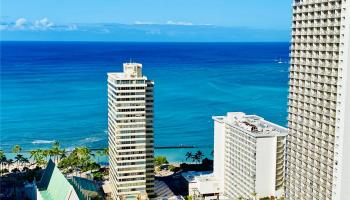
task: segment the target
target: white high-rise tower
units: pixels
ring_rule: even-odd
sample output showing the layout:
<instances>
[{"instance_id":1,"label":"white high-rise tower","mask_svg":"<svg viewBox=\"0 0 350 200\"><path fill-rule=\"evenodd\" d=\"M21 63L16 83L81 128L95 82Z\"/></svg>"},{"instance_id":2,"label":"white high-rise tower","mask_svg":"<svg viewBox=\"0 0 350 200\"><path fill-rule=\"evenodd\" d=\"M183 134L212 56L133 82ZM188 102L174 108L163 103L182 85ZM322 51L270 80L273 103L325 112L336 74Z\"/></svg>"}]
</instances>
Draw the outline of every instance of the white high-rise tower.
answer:
<instances>
[{"instance_id":1,"label":"white high-rise tower","mask_svg":"<svg viewBox=\"0 0 350 200\"><path fill-rule=\"evenodd\" d=\"M142 75L142 65L135 63L124 63L124 73L108 73L108 122L109 144L110 182L112 193L112 199L133 198L141 197L147 194L150 199L154 196L154 149L153 145L154 141L153 136L153 87L154 83Z\"/></svg>"},{"instance_id":2,"label":"white high-rise tower","mask_svg":"<svg viewBox=\"0 0 350 200\"><path fill-rule=\"evenodd\" d=\"M349 63L350 53L349 49L350 43L350 0L294 0L293 7L293 14L291 56L288 121L289 133L288 139L287 164L286 198L290 200L303 199L326 199L345 200L350 198L350 156L345 153L350 153L350 67Z\"/></svg>"}]
</instances>

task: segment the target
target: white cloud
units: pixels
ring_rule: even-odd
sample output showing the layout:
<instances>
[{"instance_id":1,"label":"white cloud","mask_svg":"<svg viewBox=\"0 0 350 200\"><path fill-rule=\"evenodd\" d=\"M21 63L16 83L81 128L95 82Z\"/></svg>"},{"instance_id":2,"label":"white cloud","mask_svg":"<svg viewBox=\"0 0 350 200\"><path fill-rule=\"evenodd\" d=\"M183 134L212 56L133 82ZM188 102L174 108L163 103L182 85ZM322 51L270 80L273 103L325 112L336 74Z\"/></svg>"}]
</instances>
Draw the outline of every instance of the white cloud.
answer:
<instances>
[{"instance_id":1,"label":"white cloud","mask_svg":"<svg viewBox=\"0 0 350 200\"><path fill-rule=\"evenodd\" d=\"M14 28L17 29L23 29L25 24L26 24L27 20L24 18L21 18L17 19L14 25Z\"/></svg>"},{"instance_id":2,"label":"white cloud","mask_svg":"<svg viewBox=\"0 0 350 200\"><path fill-rule=\"evenodd\" d=\"M52 31L77 31L79 27L75 24L68 24L56 25L52 22L46 17L43 18L38 20L33 21L29 21L25 18L18 18L16 21L12 22L6 22L0 21L0 30L5 31L47 31L45 30Z\"/></svg>"},{"instance_id":3,"label":"white cloud","mask_svg":"<svg viewBox=\"0 0 350 200\"><path fill-rule=\"evenodd\" d=\"M48 20L49 19L45 17L45 18L38 20L35 21L33 26L31 27L34 29L38 29L45 30L53 26L54 24Z\"/></svg>"},{"instance_id":4,"label":"white cloud","mask_svg":"<svg viewBox=\"0 0 350 200\"><path fill-rule=\"evenodd\" d=\"M186 26L190 26L194 25L194 24L190 22L176 21L174 21L170 20L165 23L168 25L177 25Z\"/></svg>"},{"instance_id":5,"label":"white cloud","mask_svg":"<svg viewBox=\"0 0 350 200\"><path fill-rule=\"evenodd\" d=\"M73 31L78 30L78 29L77 25L73 24L69 24L66 29L68 31Z\"/></svg>"},{"instance_id":6,"label":"white cloud","mask_svg":"<svg viewBox=\"0 0 350 200\"><path fill-rule=\"evenodd\" d=\"M154 25L158 23L143 21L135 21L134 24L137 25Z\"/></svg>"},{"instance_id":7,"label":"white cloud","mask_svg":"<svg viewBox=\"0 0 350 200\"><path fill-rule=\"evenodd\" d=\"M195 24L191 22L181 21L168 20L168 21L164 23L160 23L148 21L136 21L135 20L134 25L169 25L186 26L211 26L211 24Z\"/></svg>"}]
</instances>

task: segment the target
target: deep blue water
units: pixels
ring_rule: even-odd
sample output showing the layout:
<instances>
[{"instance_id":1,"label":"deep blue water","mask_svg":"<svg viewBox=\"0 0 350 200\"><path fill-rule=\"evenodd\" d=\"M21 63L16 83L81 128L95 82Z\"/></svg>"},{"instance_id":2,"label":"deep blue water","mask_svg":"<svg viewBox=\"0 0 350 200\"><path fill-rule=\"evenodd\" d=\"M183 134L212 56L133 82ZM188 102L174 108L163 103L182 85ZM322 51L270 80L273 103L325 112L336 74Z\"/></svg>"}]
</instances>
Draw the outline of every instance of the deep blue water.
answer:
<instances>
[{"instance_id":1,"label":"deep blue water","mask_svg":"<svg viewBox=\"0 0 350 200\"><path fill-rule=\"evenodd\" d=\"M288 43L114 43L72 42L1 42L1 149L8 150L15 144L19 144L25 149L45 147L51 140L59 140L63 146L68 148L78 145L86 145L92 147L103 147L107 145L107 99L106 72L122 71L122 63L131 60L142 63L144 75L155 81L155 142L157 146L172 145L195 145L207 152L213 147L213 124L211 116L222 115L230 111L240 111L258 115L284 126L286 126L288 81ZM167 152L158 150L158 154L166 153L179 160L178 150L168 150ZM277 62L281 59L283 64Z\"/></svg>"}]
</instances>

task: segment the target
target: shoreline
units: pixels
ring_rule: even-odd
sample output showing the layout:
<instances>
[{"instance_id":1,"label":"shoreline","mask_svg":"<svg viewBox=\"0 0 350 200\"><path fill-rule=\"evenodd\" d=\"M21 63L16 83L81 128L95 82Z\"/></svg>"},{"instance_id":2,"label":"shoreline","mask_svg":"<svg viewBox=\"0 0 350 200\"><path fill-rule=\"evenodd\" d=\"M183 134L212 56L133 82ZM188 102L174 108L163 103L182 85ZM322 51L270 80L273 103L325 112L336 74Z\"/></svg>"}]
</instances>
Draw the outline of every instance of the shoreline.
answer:
<instances>
[{"instance_id":1,"label":"shoreline","mask_svg":"<svg viewBox=\"0 0 350 200\"><path fill-rule=\"evenodd\" d=\"M154 157L161 156L165 156L167 159L169 163L179 164L184 163L192 163L188 160L186 160L186 156L185 156L187 152L191 152L194 153L199 150L203 152L204 156L204 158L206 157L213 160L213 156L211 155L212 147L196 147L194 148L161 148L155 149L154 153ZM106 156L97 156L97 155L92 159L101 164L105 164L108 163L108 157ZM21 154L26 157L31 161L34 159L28 157L30 157L30 150L22 150L19 154ZM5 156L9 159L14 159L15 157L18 153L6 152L4 152ZM91 151L95 152L99 150L101 150L104 148L91 148ZM66 150L67 153L69 153L73 150ZM30 149L32 150L39 149L37 148L33 149ZM47 149L45 148L40 148L43 149Z\"/></svg>"}]
</instances>

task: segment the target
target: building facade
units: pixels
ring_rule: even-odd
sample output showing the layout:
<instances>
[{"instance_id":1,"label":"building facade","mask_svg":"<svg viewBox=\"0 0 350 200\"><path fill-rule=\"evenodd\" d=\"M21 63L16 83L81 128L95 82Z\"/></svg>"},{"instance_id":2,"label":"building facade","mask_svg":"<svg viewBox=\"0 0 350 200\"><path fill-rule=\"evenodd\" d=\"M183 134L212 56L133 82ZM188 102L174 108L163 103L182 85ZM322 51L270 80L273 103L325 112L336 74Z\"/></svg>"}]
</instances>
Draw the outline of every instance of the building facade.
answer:
<instances>
[{"instance_id":1,"label":"building facade","mask_svg":"<svg viewBox=\"0 0 350 200\"><path fill-rule=\"evenodd\" d=\"M153 114L153 89L154 83L146 77L142 75L142 65L137 63L124 63L122 73L108 73L108 123L109 145L110 181L112 199L132 198L136 198L147 194L149 198L154 198L154 164Z\"/></svg>"},{"instance_id":2,"label":"building facade","mask_svg":"<svg viewBox=\"0 0 350 200\"><path fill-rule=\"evenodd\" d=\"M344 152L350 152L350 86L350 69L349 62L350 54L349 50L350 40L350 0L294 0L293 7L293 14L289 92L288 125L287 175L286 182L286 198L290 200L299 199L349 199L350 178L348 170L350 166L349 157L344 156Z\"/></svg>"},{"instance_id":3,"label":"building facade","mask_svg":"<svg viewBox=\"0 0 350 200\"><path fill-rule=\"evenodd\" d=\"M247 115L244 113L235 112L226 114L228 116L217 116L213 117L214 121L214 169L213 176L219 181L218 190L221 194L229 199L236 199L240 197L250 199L256 196L260 198L274 196L281 197L284 193L285 157L287 129L267 121L260 117L255 115Z\"/></svg>"}]
</instances>

